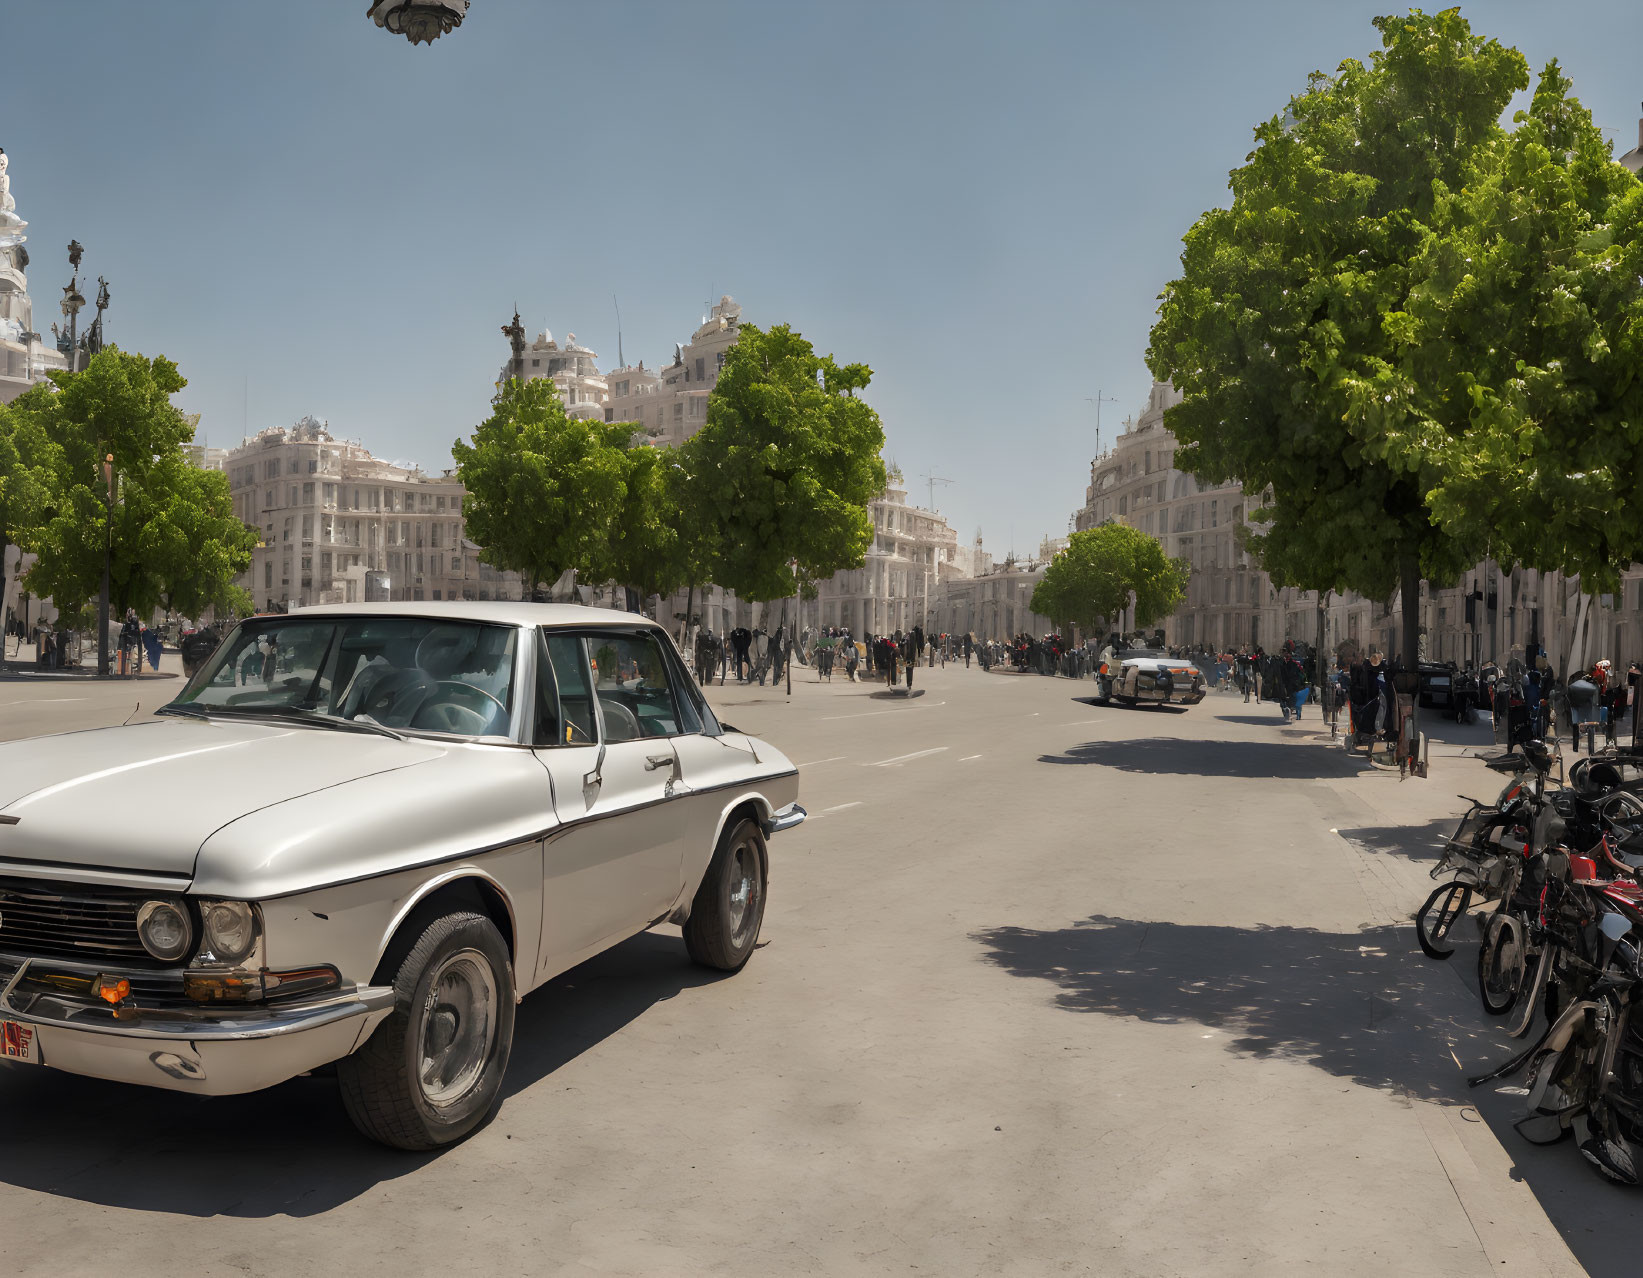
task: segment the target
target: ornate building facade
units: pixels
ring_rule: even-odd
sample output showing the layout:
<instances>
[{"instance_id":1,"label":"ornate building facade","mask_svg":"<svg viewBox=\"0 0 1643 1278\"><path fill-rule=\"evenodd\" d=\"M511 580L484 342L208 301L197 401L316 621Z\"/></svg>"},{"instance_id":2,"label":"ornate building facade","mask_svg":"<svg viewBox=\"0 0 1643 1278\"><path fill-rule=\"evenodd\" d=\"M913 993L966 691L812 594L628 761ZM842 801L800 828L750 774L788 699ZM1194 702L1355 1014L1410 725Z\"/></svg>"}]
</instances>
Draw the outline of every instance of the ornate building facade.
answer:
<instances>
[{"instance_id":1,"label":"ornate building facade","mask_svg":"<svg viewBox=\"0 0 1643 1278\"><path fill-rule=\"evenodd\" d=\"M25 244L28 223L15 212L15 198L10 194L9 156L0 148L0 403L10 402L33 385L44 380L47 370L67 368L66 356L53 345L46 345L36 330L26 271L30 259Z\"/></svg>"},{"instance_id":2,"label":"ornate building facade","mask_svg":"<svg viewBox=\"0 0 1643 1278\"><path fill-rule=\"evenodd\" d=\"M936 631L935 617L948 582L961 571L957 533L938 512L908 505L898 476L892 475L892 482L869 506L875 534L862 568L843 571L818 584L817 598L803 607L806 625L847 628L852 636L911 631L915 624Z\"/></svg>"},{"instance_id":3,"label":"ornate building facade","mask_svg":"<svg viewBox=\"0 0 1643 1278\"><path fill-rule=\"evenodd\" d=\"M237 516L262 534L249 573L240 580L260 610L377 600L520 599L519 577L480 563L477 547L464 536L461 483L449 472L436 476L376 458L360 443L333 438L326 424L308 416L292 426L264 430L223 458Z\"/></svg>"}]
</instances>

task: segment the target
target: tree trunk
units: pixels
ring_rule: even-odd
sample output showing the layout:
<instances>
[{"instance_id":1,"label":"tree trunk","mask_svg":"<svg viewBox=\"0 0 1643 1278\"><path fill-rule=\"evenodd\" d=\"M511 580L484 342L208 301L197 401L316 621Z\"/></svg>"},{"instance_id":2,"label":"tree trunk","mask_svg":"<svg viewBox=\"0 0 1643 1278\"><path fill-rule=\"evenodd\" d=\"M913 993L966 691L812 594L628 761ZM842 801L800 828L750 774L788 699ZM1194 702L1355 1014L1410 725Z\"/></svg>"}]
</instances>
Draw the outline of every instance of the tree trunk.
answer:
<instances>
[{"instance_id":1,"label":"tree trunk","mask_svg":"<svg viewBox=\"0 0 1643 1278\"><path fill-rule=\"evenodd\" d=\"M686 606L682 632L681 651L690 644L692 632L692 619L696 584L692 581L688 584Z\"/></svg>"},{"instance_id":2,"label":"tree trunk","mask_svg":"<svg viewBox=\"0 0 1643 1278\"><path fill-rule=\"evenodd\" d=\"M1400 586L1402 598L1402 653L1398 654L1401 668L1412 671L1418 669L1420 580L1419 561L1412 553L1402 559L1400 566Z\"/></svg>"}]
</instances>

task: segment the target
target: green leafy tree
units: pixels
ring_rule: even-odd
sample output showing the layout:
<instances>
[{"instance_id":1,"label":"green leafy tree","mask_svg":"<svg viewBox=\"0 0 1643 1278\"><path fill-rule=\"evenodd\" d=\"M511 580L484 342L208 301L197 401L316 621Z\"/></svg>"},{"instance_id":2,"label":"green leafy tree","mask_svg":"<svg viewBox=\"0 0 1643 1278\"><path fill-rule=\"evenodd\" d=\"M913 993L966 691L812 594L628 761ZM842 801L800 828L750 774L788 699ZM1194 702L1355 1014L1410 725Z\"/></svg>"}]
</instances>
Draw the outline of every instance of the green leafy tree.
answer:
<instances>
[{"instance_id":1,"label":"green leafy tree","mask_svg":"<svg viewBox=\"0 0 1643 1278\"><path fill-rule=\"evenodd\" d=\"M625 500L612 531L612 578L637 590L642 597L669 594L687 584L687 567L679 510L680 483L673 450L637 445L626 448ZM637 430L635 424L627 423L627 430Z\"/></svg>"},{"instance_id":2,"label":"green leafy tree","mask_svg":"<svg viewBox=\"0 0 1643 1278\"><path fill-rule=\"evenodd\" d=\"M819 356L803 337L784 324L765 331L743 324L710 399L706 424L695 438L688 494L693 515L714 531L713 580L752 601L785 598L805 586L862 563L874 533L866 505L886 486L883 430L877 414L858 394L868 385L872 371L864 364L838 365L831 356Z\"/></svg>"},{"instance_id":3,"label":"green leafy tree","mask_svg":"<svg viewBox=\"0 0 1643 1278\"><path fill-rule=\"evenodd\" d=\"M481 558L499 569L519 571L529 591L552 584L568 569L594 582L616 579L625 567L616 531L629 501L631 424L594 422L568 418L551 380L509 381L495 401L491 415L477 427L470 442L456 441L452 449L457 472L467 492L463 508L467 534L481 547Z\"/></svg>"},{"instance_id":4,"label":"green leafy tree","mask_svg":"<svg viewBox=\"0 0 1643 1278\"><path fill-rule=\"evenodd\" d=\"M152 478L161 480L131 494L120 514L147 577L158 587L158 603L169 612L196 619L212 608L219 616L241 616L252 611L251 596L236 582L249 568L259 535L235 516L227 474L220 471L200 469L181 455L163 461Z\"/></svg>"},{"instance_id":5,"label":"green leafy tree","mask_svg":"<svg viewBox=\"0 0 1643 1278\"><path fill-rule=\"evenodd\" d=\"M1458 10L1376 19L1384 47L1367 64L1346 60L1333 75L1316 74L1289 108L1256 128L1256 149L1231 176L1232 207L1206 212L1184 237L1181 276L1165 288L1147 359L1156 377L1170 379L1185 398L1166 418L1181 445L1178 465L1213 482L1237 480L1252 494L1270 494L1255 549L1276 582L1314 589L1350 588L1383 599L1400 587L1412 603L1421 577L1448 580L1484 553L1476 525L1436 524L1432 493L1443 485L1457 427L1427 409L1420 346L1439 339L1410 319L1411 300L1426 275L1423 259L1439 199L1462 186L1480 156L1503 141L1499 119L1512 94L1528 85L1527 66L1519 52L1474 34ZM1404 651L1411 660L1417 649L1418 609L1404 607Z\"/></svg>"},{"instance_id":6,"label":"green leafy tree","mask_svg":"<svg viewBox=\"0 0 1643 1278\"><path fill-rule=\"evenodd\" d=\"M1486 539L1495 558L1578 575L1586 592L1615 590L1622 570L1643 556L1643 497L1636 480L1643 471L1643 380L1643 184L1612 159L1609 147L1555 61L1542 72L1529 109L1516 115L1516 127L1479 152L1458 189L1440 191L1420 266L1423 277L1404 314L1387 318L1404 337L1410 375L1423 392L1416 402L1431 418L1444 481L1431 494L1432 515L1449 535L1470 545Z\"/></svg>"},{"instance_id":7,"label":"green leafy tree","mask_svg":"<svg viewBox=\"0 0 1643 1278\"><path fill-rule=\"evenodd\" d=\"M1147 626L1173 612L1183 600L1190 571L1183 561L1168 557L1158 539L1127 525L1110 523L1071 534L1068 545L1053 558L1032 596L1031 611L1094 633L1106 629L1133 600L1136 626Z\"/></svg>"},{"instance_id":8,"label":"green leafy tree","mask_svg":"<svg viewBox=\"0 0 1643 1278\"><path fill-rule=\"evenodd\" d=\"M64 614L79 614L99 595L106 547L109 555L112 616L134 607L145 617L161 604L234 607L243 602L233 580L248 568L257 536L233 515L226 476L192 467L184 451L194 429L169 398L187 384L171 361L108 348L93 356L83 372L52 372L55 392L37 388L13 403L53 445L41 469L44 492L34 526L19 532L18 543L38 556L24 580L35 594L52 597ZM112 458L112 506L105 459Z\"/></svg>"},{"instance_id":9,"label":"green leafy tree","mask_svg":"<svg viewBox=\"0 0 1643 1278\"><path fill-rule=\"evenodd\" d=\"M0 601L6 594L6 555L9 547L27 540L46 515L49 494L48 479L53 453L51 441L40 427L37 416L42 402L50 396L50 389L44 386L32 389L11 406L0 404Z\"/></svg>"}]
</instances>

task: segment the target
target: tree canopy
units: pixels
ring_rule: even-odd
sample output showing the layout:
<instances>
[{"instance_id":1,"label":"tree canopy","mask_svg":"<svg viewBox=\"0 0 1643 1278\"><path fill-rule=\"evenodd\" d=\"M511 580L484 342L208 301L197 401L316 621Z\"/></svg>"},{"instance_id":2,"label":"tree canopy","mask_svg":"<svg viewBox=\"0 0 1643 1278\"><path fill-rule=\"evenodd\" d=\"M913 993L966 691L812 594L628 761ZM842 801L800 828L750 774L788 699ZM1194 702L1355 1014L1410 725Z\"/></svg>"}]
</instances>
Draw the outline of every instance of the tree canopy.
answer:
<instances>
[{"instance_id":1,"label":"tree canopy","mask_svg":"<svg viewBox=\"0 0 1643 1278\"><path fill-rule=\"evenodd\" d=\"M1610 148L1554 60L1541 74L1530 107L1516 116L1516 127L1477 152L1459 189L1439 191L1406 314L1387 317L1407 353L1405 381L1396 391L1418 416L1428 417L1441 480L1430 493L1432 516L1448 535L1470 546L1486 541L1494 558L1580 575L1585 591L1614 590L1621 571L1643 555L1643 380L1643 183L1610 158Z\"/></svg>"},{"instance_id":2,"label":"tree canopy","mask_svg":"<svg viewBox=\"0 0 1643 1278\"><path fill-rule=\"evenodd\" d=\"M1431 14L1376 19L1384 47L1366 65L1349 59L1332 75L1314 74L1306 91L1255 130L1256 148L1231 178L1232 204L1204 214L1184 236L1181 276L1166 287L1149 349L1149 366L1184 395L1166 421L1182 444L1179 465L1214 482L1238 479L1251 494L1270 493L1253 547L1276 582L1317 589L1348 588L1383 599L1399 586L1412 601L1421 576L1446 581L1480 557L1484 549L1476 524L1437 521L1433 493L1444 485L1464 419L1432 411L1418 371L1438 356L1425 345L1452 339L1410 321L1411 305L1426 279L1433 223L1444 193L1461 189L1484 155L1503 145L1500 117L1512 94L1528 85L1527 65L1518 51L1474 34L1457 9ZM1414 656L1417 612L1405 607L1405 645Z\"/></svg>"},{"instance_id":3,"label":"tree canopy","mask_svg":"<svg viewBox=\"0 0 1643 1278\"><path fill-rule=\"evenodd\" d=\"M550 586L568 569L596 581L615 579L625 567L618 535L629 500L631 423L592 422L568 417L552 381L547 379L509 380L494 402L492 414L475 429L471 442L455 441L452 450L457 472L465 488L464 515L467 535L479 546L485 563L522 574L527 594L538 586Z\"/></svg>"},{"instance_id":4,"label":"tree canopy","mask_svg":"<svg viewBox=\"0 0 1643 1278\"><path fill-rule=\"evenodd\" d=\"M1183 599L1190 571L1184 561L1168 557L1158 539L1127 525L1110 523L1072 534L1067 546L1053 558L1032 596L1031 607L1035 613L1094 632L1110 627L1133 598L1136 626L1147 626L1173 612Z\"/></svg>"},{"instance_id":5,"label":"tree canopy","mask_svg":"<svg viewBox=\"0 0 1643 1278\"><path fill-rule=\"evenodd\" d=\"M14 438L30 438L38 462L29 517L11 529L18 544L38 557L23 579L34 594L52 597L61 612L75 615L99 595L106 544L109 549L112 608L116 614L131 606L145 616L161 605L195 616L212 604L225 611L243 610L249 600L234 583L248 568L258 535L234 516L226 475L193 467L183 447L192 440L193 427L169 399L187 384L171 360L125 352L112 345L92 356L84 371L51 373L52 387L34 387L9 406ZM111 457L114 480L112 520L104 458Z\"/></svg>"},{"instance_id":6,"label":"tree canopy","mask_svg":"<svg viewBox=\"0 0 1643 1278\"><path fill-rule=\"evenodd\" d=\"M871 370L864 364L839 365L831 356L818 356L809 342L785 324L766 331L744 323L709 400L706 425L691 441L693 452L687 501L718 535L712 562L712 579L749 600L777 600L833 573L861 565L874 534L866 505L886 487L882 426L876 412L857 395L870 382Z\"/></svg>"}]
</instances>

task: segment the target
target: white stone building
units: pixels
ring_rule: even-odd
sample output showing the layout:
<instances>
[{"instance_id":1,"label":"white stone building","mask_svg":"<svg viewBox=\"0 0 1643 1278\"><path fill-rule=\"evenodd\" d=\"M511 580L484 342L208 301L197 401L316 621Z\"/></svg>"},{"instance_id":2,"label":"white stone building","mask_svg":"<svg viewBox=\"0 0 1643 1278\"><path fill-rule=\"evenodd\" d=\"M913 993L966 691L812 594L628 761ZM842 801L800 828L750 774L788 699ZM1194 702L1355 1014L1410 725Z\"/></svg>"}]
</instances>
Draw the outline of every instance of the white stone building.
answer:
<instances>
[{"instance_id":1,"label":"white stone building","mask_svg":"<svg viewBox=\"0 0 1643 1278\"><path fill-rule=\"evenodd\" d=\"M568 333L562 347L548 330L544 329L532 343L520 347L518 351L499 371L498 388L511 377L525 382L545 377L552 380L569 417L591 420L608 420L606 413L609 390L606 378L598 372L596 352L578 344L574 333ZM519 319L516 313L513 324L518 327Z\"/></svg>"},{"instance_id":2,"label":"white stone building","mask_svg":"<svg viewBox=\"0 0 1643 1278\"><path fill-rule=\"evenodd\" d=\"M606 378L612 387L604 419L611 422L632 421L643 427L647 439L658 445L679 445L705 425L708 401L728 352L740 335L741 307L730 297L724 294L694 332L689 343L677 346L672 364L658 370L646 370L642 364L613 370Z\"/></svg>"},{"instance_id":3,"label":"white stone building","mask_svg":"<svg viewBox=\"0 0 1643 1278\"><path fill-rule=\"evenodd\" d=\"M1049 564L1043 559L1020 561L1009 558L973 577L954 575L945 579L931 619L931 632L962 636L968 633L981 641L1005 642L1022 633L1038 637L1055 632L1057 625L1052 619L1032 612L1031 599Z\"/></svg>"},{"instance_id":4,"label":"white stone building","mask_svg":"<svg viewBox=\"0 0 1643 1278\"><path fill-rule=\"evenodd\" d=\"M945 582L959 573L957 533L938 512L908 505L899 477L894 475L884 492L869 504L875 535L862 568L843 571L818 584L817 598L804 605L803 621L811 626L847 628L852 636L910 631L916 623L930 632Z\"/></svg>"},{"instance_id":5,"label":"white stone building","mask_svg":"<svg viewBox=\"0 0 1643 1278\"><path fill-rule=\"evenodd\" d=\"M10 195L9 157L0 149L0 403L9 403L31 386L45 379L47 370L67 368L66 357L53 346L45 344L36 330L26 273L29 257L25 247L27 224L15 211L15 199Z\"/></svg>"},{"instance_id":6,"label":"white stone building","mask_svg":"<svg viewBox=\"0 0 1643 1278\"><path fill-rule=\"evenodd\" d=\"M373 600L520 599L519 577L480 563L477 548L464 536L461 483L450 472L433 476L379 459L357 442L335 439L324 424L308 416L292 426L268 429L230 451L225 460L237 516L262 534L249 573L241 580L259 610Z\"/></svg>"}]
</instances>

